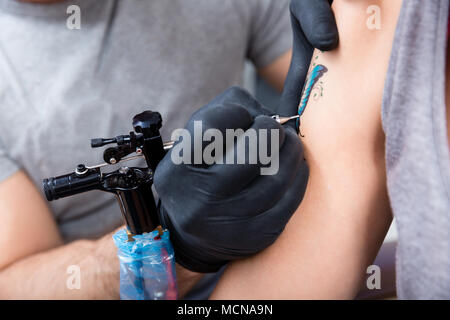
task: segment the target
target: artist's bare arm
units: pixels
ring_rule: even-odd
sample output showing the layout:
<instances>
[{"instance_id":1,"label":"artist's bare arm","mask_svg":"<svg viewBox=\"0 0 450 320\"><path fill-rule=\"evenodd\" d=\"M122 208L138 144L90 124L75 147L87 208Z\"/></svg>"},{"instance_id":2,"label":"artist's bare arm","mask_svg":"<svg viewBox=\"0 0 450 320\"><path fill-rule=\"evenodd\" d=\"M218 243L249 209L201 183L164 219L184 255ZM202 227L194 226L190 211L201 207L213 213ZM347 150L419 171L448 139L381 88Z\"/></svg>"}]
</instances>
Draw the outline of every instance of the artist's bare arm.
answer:
<instances>
[{"instance_id":1,"label":"artist's bare arm","mask_svg":"<svg viewBox=\"0 0 450 320\"><path fill-rule=\"evenodd\" d=\"M0 214L2 222L0 226L0 288L0 299L46 299L50 298L67 299L114 298L118 297L118 263L114 246L110 235L96 241L83 240L64 245L55 222L47 206L36 188L25 173L21 171L0 184ZM67 282L69 275L66 269L72 265L79 266L81 274L81 288L72 290L68 289Z\"/></svg>"},{"instance_id":2,"label":"artist's bare arm","mask_svg":"<svg viewBox=\"0 0 450 320\"><path fill-rule=\"evenodd\" d=\"M252 299L353 298L359 289L367 268L372 262L384 238L392 219L386 189L384 151L384 137L381 125L381 105L383 88L396 24L401 4L401 0L335 0L333 4L340 35L340 46L336 51L325 53L316 52L313 58L313 64L326 66L328 70L316 85L301 120L301 131L304 136L305 155L310 167L310 178L304 200L276 243L264 251L248 259L230 264L211 298L218 299ZM369 5L378 5L381 9L382 20L381 30L369 30L366 26L367 15L366 11Z\"/></svg>"},{"instance_id":3,"label":"artist's bare arm","mask_svg":"<svg viewBox=\"0 0 450 320\"><path fill-rule=\"evenodd\" d=\"M98 240L80 240L64 245L55 222L47 206L34 185L24 172L19 172L0 184L0 299L114 299L119 298L119 265L117 255L117 250L112 239L112 234L108 234ZM180 293L181 297L199 280L200 275L192 273L177 266ZM79 267L81 279L80 289L71 289L67 284L70 275L67 268L73 265Z\"/></svg>"},{"instance_id":4,"label":"artist's bare arm","mask_svg":"<svg viewBox=\"0 0 450 320\"><path fill-rule=\"evenodd\" d=\"M292 55L292 50L290 50L283 54L274 61L267 66L262 68L258 70L259 73L270 85L281 93L288 73L291 59Z\"/></svg>"}]
</instances>

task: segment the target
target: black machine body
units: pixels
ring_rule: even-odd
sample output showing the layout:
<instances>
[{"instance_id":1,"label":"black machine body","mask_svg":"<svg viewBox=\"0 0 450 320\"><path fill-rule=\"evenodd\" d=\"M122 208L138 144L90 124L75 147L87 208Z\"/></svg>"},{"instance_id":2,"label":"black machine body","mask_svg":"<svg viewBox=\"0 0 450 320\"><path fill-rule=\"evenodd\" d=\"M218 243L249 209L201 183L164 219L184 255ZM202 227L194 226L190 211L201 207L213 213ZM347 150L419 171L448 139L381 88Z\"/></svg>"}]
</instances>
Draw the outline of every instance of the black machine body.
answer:
<instances>
[{"instance_id":1,"label":"black machine body","mask_svg":"<svg viewBox=\"0 0 450 320\"><path fill-rule=\"evenodd\" d=\"M158 164L165 154L165 148L159 130L162 126L162 119L159 112L145 111L133 117L133 127L135 131L129 134L106 139L102 138L91 140L91 147L98 148L106 145L115 144L116 146L107 148L103 154L105 163L97 166L90 167L80 164L73 173L43 180L43 187L47 200L51 201L94 190L99 190L114 194L117 199L130 235L135 235L150 232L157 228L160 223L158 217L156 203L152 192L153 174ZM101 172L101 168L135 159L144 157L148 166L147 168L128 167L124 166L115 171L107 173Z\"/></svg>"}]
</instances>

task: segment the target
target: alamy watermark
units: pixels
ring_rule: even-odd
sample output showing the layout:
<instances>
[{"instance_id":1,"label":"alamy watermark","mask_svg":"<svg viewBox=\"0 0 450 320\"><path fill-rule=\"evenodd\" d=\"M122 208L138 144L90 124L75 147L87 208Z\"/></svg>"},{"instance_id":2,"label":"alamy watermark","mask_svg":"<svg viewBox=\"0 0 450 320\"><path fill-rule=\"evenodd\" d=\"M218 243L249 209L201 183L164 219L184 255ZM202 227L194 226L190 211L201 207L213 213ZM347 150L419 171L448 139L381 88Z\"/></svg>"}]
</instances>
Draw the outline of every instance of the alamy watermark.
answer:
<instances>
[{"instance_id":1,"label":"alamy watermark","mask_svg":"<svg viewBox=\"0 0 450 320\"><path fill-rule=\"evenodd\" d=\"M66 13L69 15L66 21L66 25L69 30L81 30L81 8L77 5L69 5L67 8ZM366 25L369 30L381 30L381 8L377 5L370 5L365 12L370 15L366 21Z\"/></svg>"},{"instance_id":2,"label":"alamy watermark","mask_svg":"<svg viewBox=\"0 0 450 320\"><path fill-rule=\"evenodd\" d=\"M172 136L172 140L176 140L180 139L180 142L174 145L171 154L171 159L173 163L177 165L184 164L204 164L208 165L219 164L261 164L260 175L274 175L278 173L279 167L279 144L280 134L278 129L257 129L250 128L245 131L242 129L226 129L224 138L222 131L213 128L207 129L203 134L203 128L202 121L194 121L194 128L193 137L187 129L178 129L173 132ZM203 149L204 142L210 142ZM271 151L269 155L268 145L270 145Z\"/></svg>"},{"instance_id":3,"label":"alamy watermark","mask_svg":"<svg viewBox=\"0 0 450 320\"><path fill-rule=\"evenodd\" d=\"M371 275L367 278L366 283L366 285L369 290L380 290L381 288L381 269L379 266L375 265L370 265L367 269L367 274Z\"/></svg>"},{"instance_id":4,"label":"alamy watermark","mask_svg":"<svg viewBox=\"0 0 450 320\"><path fill-rule=\"evenodd\" d=\"M366 21L366 25L369 30L381 30L381 8L376 5L372 5L367 8L366 12L370 15Z\"/></svg>"},{"instance_id":5,"label":"alamy watermark","mask_svg":"<svg viewBox=\"0 0 450 320\"><path fill-rule=\"evenodd\" d=\"M77 265L70 265L69 267L68 265L66 272L69 276L66 281L66 285L67 289L72 290L80 290L81 288L81 268Z\"/></svg>"},{"instance_id":6,"label":"alamy watermark","mask_svg":"<svg viewBox=\"0 0 450 320\"><path fill-rule=\"evenodd\" d=\"M66 13L69 15L66 21L66 25L69 30L80 30L81 28L81 10L79 6L77 5L71 5L67 7Z\"/></svg>"}]
</instances>

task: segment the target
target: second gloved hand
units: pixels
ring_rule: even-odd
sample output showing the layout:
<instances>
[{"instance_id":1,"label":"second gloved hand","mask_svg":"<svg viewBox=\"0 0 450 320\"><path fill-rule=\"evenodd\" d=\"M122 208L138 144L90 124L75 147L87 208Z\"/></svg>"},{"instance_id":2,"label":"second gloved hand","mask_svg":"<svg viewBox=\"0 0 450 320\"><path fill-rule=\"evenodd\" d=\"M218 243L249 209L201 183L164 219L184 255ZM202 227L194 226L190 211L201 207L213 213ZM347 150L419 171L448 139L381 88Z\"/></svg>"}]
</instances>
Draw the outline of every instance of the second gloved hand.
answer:
<instances>
[{"instance_id":1,"label":"second gloved hand","mask_svg":"<svg viewBox=\"0 0 450 320\"><path fill-rule=\"evenodd\" d=\"M339 39L335 18L330 5L332 0L291 0L290 5L290 11L293 34L293 53L290 67L277 113L282 116L292 116L297 114L302 91L304 85L314 48L324 51L335 49L338 45ZM298 130L296 122L292 121L287 124Z\"/></svg>"},{"instance_id":2,"label":"second gloved hand","mask_svg":"<svg viewBox=\"0 0 450 320\"><path fill-rule=\"evenodd\" d=\"M231 88L195 113L186 125L186 129L193 138L196 134L195 123L201 120L202 128L200 134L205 134L208 129L217 129L225 138L227 129L241 129L247 133L253 128L256 133L267 130L268 139L264 139L262 135L257 134L257 148L266 145L268 155L279 155L278 171L270 175L261 175L262 165L258 158L257 164L249 164L248 157L253 148L247 144L243 152L246 156L246 164L223 164L189 163L175 164L172 158L172 153L177 152L179 140L159 164L155 173L154 185L161 199L160 216L163 226L169 229L175 252L176 261L187 269L197 272L214 272L228 262L255 254L272 244L280 234L302 200L306 187L309 172L303 157L302 145L294 129L290 127L283 127L270 117L270 113L265 109L247 92L239 88ZM243 155L237 145L241 135L223 154L224 162L227 153L233 151L238 157ZM196 145L192 143L190 152L193 160L195 152L202 152L210 142L204 142ZM270 130L278 130L279 136L275 144L270 138Z\"/></svg>"}]
</instances>

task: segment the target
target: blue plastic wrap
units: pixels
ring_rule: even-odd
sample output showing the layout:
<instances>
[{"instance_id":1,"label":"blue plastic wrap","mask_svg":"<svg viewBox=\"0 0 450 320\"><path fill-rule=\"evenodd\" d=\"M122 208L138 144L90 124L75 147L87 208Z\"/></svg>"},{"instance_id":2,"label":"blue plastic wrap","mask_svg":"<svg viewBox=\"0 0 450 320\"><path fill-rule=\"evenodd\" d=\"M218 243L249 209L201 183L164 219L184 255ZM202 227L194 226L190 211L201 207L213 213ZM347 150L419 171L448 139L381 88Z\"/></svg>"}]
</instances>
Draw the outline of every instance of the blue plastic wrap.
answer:
<instances>
[{"instance_id":1,"label":"blue plastic wrap","mask_svg":"<svg viewBox=\"0 0 450 320\"><path fill-rule=\"evenodd\" d=\"M135 241L128 242L128 236L125 229L121 229L112 236L118 249L118 255L120 263L120 298L123 300L172 300L177 299L177 284L176 280L174 251L171 243L169 239L169 231L165 230L162 236L158 238L158 231L146 234L133 236Z\"/></svg>"}]
</instances>

